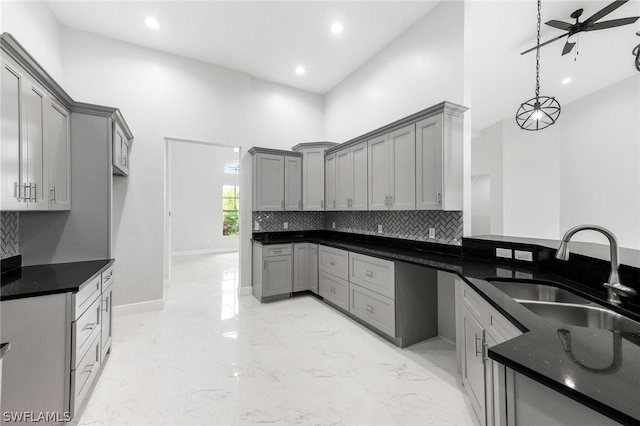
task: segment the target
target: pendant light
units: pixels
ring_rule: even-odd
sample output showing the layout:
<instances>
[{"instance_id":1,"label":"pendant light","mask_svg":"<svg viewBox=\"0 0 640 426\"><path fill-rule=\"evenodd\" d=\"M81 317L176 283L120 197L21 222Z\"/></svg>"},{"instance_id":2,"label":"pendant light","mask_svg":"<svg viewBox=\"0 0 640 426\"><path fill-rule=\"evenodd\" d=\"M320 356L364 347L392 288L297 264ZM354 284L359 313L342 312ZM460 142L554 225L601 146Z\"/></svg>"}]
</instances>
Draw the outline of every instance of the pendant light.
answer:
<instances>
[{"instance_id":1,"label":"pendant light","mask_svg":"<svg viewBox=\"0 0 640 426\"><path fill-rule=\"evenodd\" d=\"M520 128L524 130L533 131L541 130L555 123L559 116L561 111L560 105L554 97L540 96L540 39L541 17L541 0L538 0L537 27L536 66L536 82L535 97L522 103L516 114L516 120Z\"/></svg>"}]
</instances>

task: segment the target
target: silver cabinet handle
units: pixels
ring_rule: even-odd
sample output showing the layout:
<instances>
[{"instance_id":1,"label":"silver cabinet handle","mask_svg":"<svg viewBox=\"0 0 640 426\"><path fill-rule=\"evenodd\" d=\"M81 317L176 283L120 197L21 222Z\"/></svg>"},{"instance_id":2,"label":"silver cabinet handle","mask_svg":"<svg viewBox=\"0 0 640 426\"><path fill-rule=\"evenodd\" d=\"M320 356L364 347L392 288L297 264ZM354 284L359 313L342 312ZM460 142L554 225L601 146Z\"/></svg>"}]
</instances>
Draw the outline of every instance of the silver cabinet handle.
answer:
<instances>
[{"instance_id":1,"label":"silver cabinet handle","mask_svg":"<svg viewBox=\"0 0 640 426\"><path fill-rule=\"evenodd\" d=\"M24 193L24 197L22 197L22 200L29 201L33 200L32 199L31 194L31 188L32 190L31 184L27 183L26 183L22 185ZM28 193L27 195L27 191L28 189Z\"/></svg>"},{"instance_id":2,"label":"silver cabinet handle","mask_svg":"<svg viewBox=\"0 0 640 426\"><path fill-rule=\"evenodd\" d=\"M333 208L336 208L336 201L334 198L333 203Z\"/></svg>"},{"instance_id":3,"label":"silver cabinet handle","mask_svg":"<svg viewBox=\"0 0 640 426\"><path fill-rule=\"evenodd\" d=\"M393 205L393 196L389 196L389 204L390 206Z\"/></svg>"},{"instance_id":4,"label":"silver cabinet handle","mask_svg":"<svg viewBox=\"0 0 640 426\"><path fill-rule=\"evenodd\" d=\"M96 363L95 362L90 365L89 365L85 368L84 373L91 373L93 371L93 367L94 367Z\"/></svg>"},{"instance_id":5,"label":"silver cabinet handle","mask_svg":"<svg viewBox=\"0 0 640 426\"><path fill-rule=\"evenodd\" d=\"M320 203L321 209L324 209L324 200L321 200Z\"/></svg>"},{"instance_id":6,"label":"silver cabinet handle","mask_svg":"<svg viewBox=\"0 0 640 426\"><path fill-rule=\"evenodd\" d=\"M488 343L484 342L483 341L482 348L482 358L483 362L489 361L488 360Z\"/></svg>"},{"instance_id":7,"label":"silver cabinet handle","mask_svg":"<svg viewBox=\"0 0 640 426\"><path fill-rule=\"evenodd\" d=\"M18 182L14 182L14 196L17 200L21 200L20 187Z\"/></svg>"},{"instance_id":8,"label":"silver cabinet handle","mask_svg":"<svg viewBox=\"0 0 640 426\"><path fill-rule=\"evenodd\" d=\"M95 329L95 328L97 324L95 323L90 323L84 326L83 330L91 330Z\"/></svg>"},{"instance_id":9,"label":"silver cabinet handle","mask_svg":"<svg viewBox=\"0 0 640 426\"><path fill-rule=\"evenodd\" d=\"M441 192L437 192L437 204L441 204L442 200L441 202Z\"/></svg>"},{"instance_id":10,"label":"silver cabinet handle","mask_svg":"<svg viewBox=\"0 0 640 426\"><path fill-rule=\"evenodd\" d=\"M475 335L475 355L476 357L480 355L481 353L481 348L479 351L478 347L478 344L479 342L482 343L482 338Z\"/></svg>"},{"instance_id":11,"label":"silver cabinet handle","mask_svg":"<svg viewBox=\"0 0 640 426\"><path fill-rule=\"evenodd\" d=\"M374 275L375 274L371 271L365 271L365 275L369 277L373 277Z\"/></svg>"},{"instance_id":12,"label":"silver cabinet handle","mask_svg":"<svg viewBox=\"0 0 640 426\"><path fill-rule=\"evenodd\" d=\"M33 183L30 185L30 189L31 201L36 202L37 202L37 183Z\"/></svg>"},{"instance_id":13,"label":"silver cabinet handle","mask_svg":"<svg viewBox=\"0 0 640 426\"><path fill-rule=\"evenodd\" d=\"M49 200L54 203L56 202L57 195L57 191L56 186L52 186L54 187L49 190L53 194L51 199Z\"/></svg>"},{"instance_id":14,"label":"silver cabinet handle","mask_svg":"<svg viewBox=\"0 0 640 426\"><path fill-rule=\"evenodd\" d=\"M329 261L330 265L335 265L335 261L336 260L332 259Z\"/></svg>"},{"instance_id":15,"label":"silver cabinet handle","mask_svg":"<svg viewBox=\"0 0 640 426\"><path fill-rule=\"evenodd\" d=\"M366 305L366 310L371 313L375 312L374 311L374 308L372 306L368 305Z\"/></svg>"},{"instance_id":16,"label":"silver cabinet handle","mask_svg":"<svg viewBox=\"0 0 640 426\"><path fill-rule=\"evenodd\" d=\"M388 206L389 204L389 197L387 196L385 196L385 205Z\"/></svg>"},{"instance_id":17,"label":"silver cabinet handle","mask_svg":"<svg viewBox=\"0 0 640 426\"><path fill-rule=\"evenodd\" d=\"M331 287L330 290L331 293L335 294L336 292L335 287Z\"/></svg>"},{"instance_id":18,"label":"silver cabinet handle","mask_svg":"<svg viewBox=\"0 0 640 426\"><path fill-rule=\"evenodd\" d=\"M104 308L102 310L106 312L109 312L109 296L106 296L106 298L104 302Z\"/></svg>"}]
</instances>

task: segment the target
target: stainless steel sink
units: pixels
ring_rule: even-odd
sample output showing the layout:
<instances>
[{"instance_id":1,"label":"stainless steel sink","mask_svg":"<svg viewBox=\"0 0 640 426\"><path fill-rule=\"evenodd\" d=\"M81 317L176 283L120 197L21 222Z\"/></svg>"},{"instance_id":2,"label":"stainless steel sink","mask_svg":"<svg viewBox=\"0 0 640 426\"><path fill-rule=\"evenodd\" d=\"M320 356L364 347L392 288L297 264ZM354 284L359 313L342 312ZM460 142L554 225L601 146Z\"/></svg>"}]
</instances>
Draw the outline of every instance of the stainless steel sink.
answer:
<instances>
[{"instance_id":1,"label":"stainless steel sink","mask_svg":"<svg viewBox=\"0 0 640 426\"><path fill-rule=\"evenodd\" d=\"M496 287L514 299L528 301L533 301L554 302L580 304L588 304L590 301L567 290L552 286L543 284L523 282L490 281L492 285Z\"/></svg>"},{"instance_id":2,"label":"stainless steel sink","mask_svg":"<svg viewBox=\"0 0 640 426\"><path fill-rule=\"evenodd\" d=\"M546 319L569 325L602 329L609 330L618 330L633 333L640 333L640 323L625 317L613 311L603 307L591 305L590 306L558 303L546 302L538 302L519 300L520 303L534 313Z\"/></svg>"}]
</instances>

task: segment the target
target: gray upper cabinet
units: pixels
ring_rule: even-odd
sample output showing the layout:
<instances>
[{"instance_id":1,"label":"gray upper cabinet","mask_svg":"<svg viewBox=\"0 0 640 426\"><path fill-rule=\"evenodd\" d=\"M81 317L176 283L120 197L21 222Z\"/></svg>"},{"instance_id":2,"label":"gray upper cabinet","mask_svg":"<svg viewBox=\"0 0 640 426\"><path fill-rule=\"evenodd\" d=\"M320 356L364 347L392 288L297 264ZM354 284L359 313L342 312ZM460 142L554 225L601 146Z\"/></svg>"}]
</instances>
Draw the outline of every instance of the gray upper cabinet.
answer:
<instances>
[{"instance_id":1,"label":"gray upper cabinet","mask_svg":"<svg viewBox=\"0 0 640 426\"><path fill-rule=\"evenodd\" d=\"M463 110L457 109L452 112L446 111L420 121L416 125L416 209L421 210L462 210L463 206L463 122L461 113Z\"/></svg>"},{"instance_id":2,"label":"gray upper cabinet","mask_svg":"<svg viewBox=\"0 0 640 426\"><path fill-rule=\"evenodd\" d=\"M325 157L325 210L336 210L337 206L336 193L336 153L331 153Z\"/></svg>"},{"instance_id":3,"label":"gray upper cabinet","mask_svg":"<svg viewBox=\"0 0 640 426\"><path fill-rule=\"evenodd\" d=\"M254 157L254 211L275 211L284 210L284 187L285 173L284 156L278 155L258 153Z\"/></svg>"},{"instance_id":4,"label":"gray upper cabinet","mask_svg":"<svg viewBox=\"0 0 640 426\"><path fill-rule=\"evenodd\" d=\"M303 187L302 193L303 197L303 210L308 211L320 211L325 209L325 163L324 148L318 148L314 149L302 149L302 167L303 175L302 179Z\"/></svg>"},{"instance_id":5,"label":"gray upper cabinet","mask_svg":"<svg viewBox=\"0 0 640 426\"><path fill-rule=\"evenodd\" d=\"M2 60L2 138L1 146L2 160L2 193L0 199L0 210L69 210L71 199L70 183L71 179L70 160L70 115L68 109L54 100L50 93L15 62L3 53ZM58 187L62 198L62 203L56 204L51 188Z\"/></svg>"},{"instance_id":6,"label":"gray upper cabinet","mask_svg":"<svg viewBox=\"0 0 640 426\"><path fill-rule=\"evenodd\" d=\"M336 173L335 178L336 206L336 210L367 210L368 193L367 174L368 167L367 152L367 144L364 142L335 152L335 163Z\"/></svg>"},{"instance_id":7,"label":"gray upper cabinet","mask_svg":"<svg viewBox=\"0 0 640 426\"><path fill-rule=\"evenodd\" d=\"M129 172L130 157L130 153L132 138L125 132L123 127L115 120L113 122L113 146L112 150L113 154L113 173L119 175L128 176Z\"/></svg>"},{"instance_id":8,"label":"gray upper cabinet","mask_svg":"<svg viewBox=\"0 0 640 426\"><path fill-rule=\"evenodd\" d=\"M253 211L302 211L302 158L300 153L253 147L249 151L253 156Z\"/></svg>"},{"instance_id":9,"label":"gray upper cabinet","mask_svg":"<svg viewBox=\"0 0 640 426\"><path fill-rule=\"evenodd\" d=\"M369 183L369 210L415 210L415 125L412 124L374 138L368 141Z\"/></svg>"},{"instance_id":10,"label":"gray upper cabinet","mask_svg":"<svg viewBox=\"0 0 640 426\"><path fill-rule=\"evenodd\" d=\"M284 210L289 211L298 211L302 210L302 159L299 157L293 157L285 156L284 159L285 170L284 177Z\"/></svg>"},{"instance_id":11,"label":"gray upper cabinet","mask_svg":"<svg viewBox=\"0 0 640 426\"><path fill-rule=\"evenodd\" d=\"M52 100L48 100L46 105L45 114L45 142L48 152L48 186L47 193L49 204L49 210L71 210L71 148L70 125L70 112L60 104Z\"/></svg>"}]
</instances>

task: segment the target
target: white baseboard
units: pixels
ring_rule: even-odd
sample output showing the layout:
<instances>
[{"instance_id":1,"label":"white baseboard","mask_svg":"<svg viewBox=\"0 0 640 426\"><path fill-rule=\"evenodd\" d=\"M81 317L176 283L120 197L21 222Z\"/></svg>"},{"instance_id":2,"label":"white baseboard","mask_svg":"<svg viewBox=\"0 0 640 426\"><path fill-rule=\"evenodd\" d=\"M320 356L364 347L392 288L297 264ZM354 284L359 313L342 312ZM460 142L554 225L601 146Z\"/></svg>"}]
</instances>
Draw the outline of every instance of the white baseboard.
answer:
<instances>
[{"instance_id":1,"label":"white baseboard","mask_svg":"<svg viewBox=\"0 0 640 426\"><path fill-rule=\"evenodd\" d=\"M158 310L162 310L164 307L164 301L165 300L161 299L116 306L113 307L113 316L115 317L135 314Z\"/></svg>"},{"instance_id":2,"label":"white baseboard","mask_svg":"<svg viewBox=\"0 0 640 426\"><path fill-rule=\"evenodd\" d=\"M239 287L239 295L242 296L252 295L252 286L247 286L243 287Z\"/></svg>"},{"instance_id":3,"label":"white baseboard","mask_svg":"<svg viewBox=\"0 0 640 426\"><path fill-rule=\"evenodd\" d=\"M206 254L228 253L231 252L238 252L240 248L234 247L236 248L226 248L210 249L196 250L176 251L171 253L171 256L186 256Z\"/></svg>"}]
</instances>

